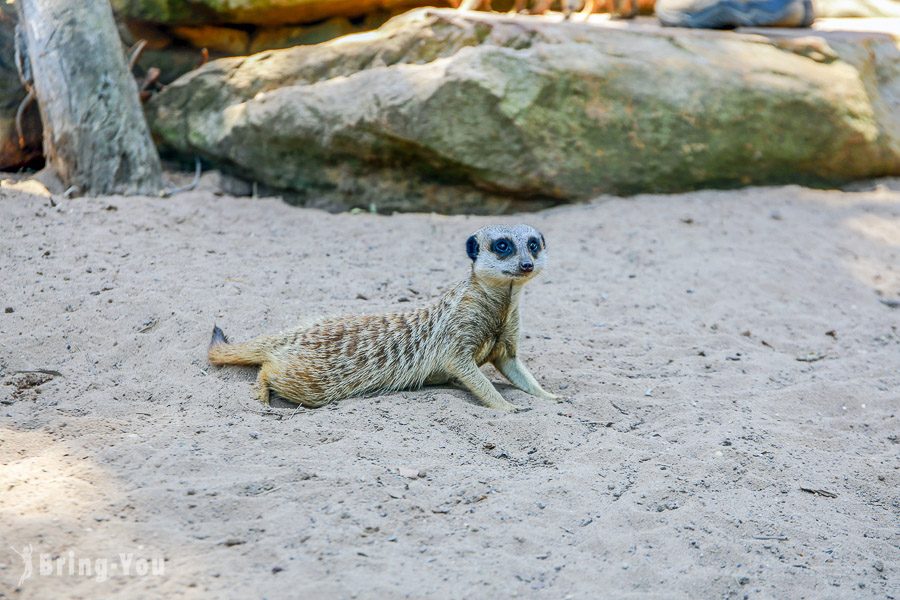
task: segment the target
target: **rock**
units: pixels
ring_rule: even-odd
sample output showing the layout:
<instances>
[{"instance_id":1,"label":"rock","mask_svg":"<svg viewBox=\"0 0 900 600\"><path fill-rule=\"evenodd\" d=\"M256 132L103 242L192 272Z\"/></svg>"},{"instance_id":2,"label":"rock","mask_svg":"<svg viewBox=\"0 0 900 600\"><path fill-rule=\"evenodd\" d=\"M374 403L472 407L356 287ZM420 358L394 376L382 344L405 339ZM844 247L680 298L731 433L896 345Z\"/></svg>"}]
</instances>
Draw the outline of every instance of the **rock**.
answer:
<instances>
[{"instance_id":1,"label":"rock","mask_svg":"<svg viewBox=\"0 0 900 600\"><path fill-rule=\"evenodd\" d=\"M441 212L502 212L588 199L604 193L675 192L707 187L794 183L824 185L900 172L900 56L895 37L883 34L754 29L752 33L672 30L642 23L623 28L604 20L589 24L424 8L393 19L376 31L321 44L216 61L177 80L148 104L148 119L166 151L186 158L197 154L216 166L253 181L296 193L295 201L337 208L374 206L377 210L433 210Z\"/></svg>"},{"instance_id":2,"label":"rock","mask_svg":"<svg viewBox=\"0 0 900 600\"><path fill-rule=\"evenodd\" d=\"M335 16L356 17L378 11L399 11L418 6L431 5L436 3L428 0L358 0L347 2L335 2L331 0L112 0L111 4L119 17L155 23L193 25L210 24L231 24L280 25L318 22Z\"/></svg>"},{"instance_id":3,"label":"rock","mask_svg":"<svg viewBox=\"0 0 900 600\"><path fill-rule=\"evenodd\" d=\"M39 162L42 156L42 131L40 117L37 103L32 103L25 113L22 122L25 141L25 148L20 148L15 120L17 110L26 93L20 82L14 58L15 7L0 1L0 170L13 170Z\"/></svg>"},{"instance_id":4,"label":"rock","mask_svg":"<svg viewBox=\"0 0 900 600\"><path fill-rule=\"evenodd\" d=\"M224 194L241 197L251 196L253 193L253 188L252 184L240 179L226 175L218 171L213 170L203 173L199 181L194 190L210 192L220 196ZM191 174L187 176L183 176L183 181L177 182L178 187L188 186L195 176ZM175 173L169 175L170 180Z\"/></svg>"},{"instance_id":5,"label":"rock","mask_svg":"<svg viewBox=\"0 0 900 600\"><path fill-rule=\"evenodd\" d=\"M142 39L148 43L137 63L136 75L141 78L152 68L158 68L161 73L159 81L165 85L198 66L201 61L201 49L206 49L212 59L234 56L301 45L318 44L341 36L376 29L394 15L384 11L377 11L353 20L343 17L336 17L310 25L280 26L276 27L258 26L227 27L210 25L160 25L134 20L120 21L119 28L124 43L130 47Z\"/></svg>"}]
</instances>

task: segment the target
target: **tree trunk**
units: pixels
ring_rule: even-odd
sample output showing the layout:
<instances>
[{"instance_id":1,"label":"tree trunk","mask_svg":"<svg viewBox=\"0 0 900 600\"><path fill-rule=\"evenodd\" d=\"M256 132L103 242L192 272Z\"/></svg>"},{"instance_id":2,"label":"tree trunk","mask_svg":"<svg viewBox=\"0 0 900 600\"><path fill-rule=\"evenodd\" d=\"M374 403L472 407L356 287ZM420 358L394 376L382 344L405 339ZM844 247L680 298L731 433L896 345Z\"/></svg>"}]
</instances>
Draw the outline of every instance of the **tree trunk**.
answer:
<instances>
[{"instance_id":1,"label":"tree trunk","mask_svg":"<svg viewBox=\"0 0 900 600\"><path fill-rule=\"evenodd\" d=\"M160 161L141 108L136 83L128 68L108 0L16 0L44 130L44 148L47 160L67 186L74 186L80 194L138 194L159 192L162 184Z\"/></svg>"}]
</instances>

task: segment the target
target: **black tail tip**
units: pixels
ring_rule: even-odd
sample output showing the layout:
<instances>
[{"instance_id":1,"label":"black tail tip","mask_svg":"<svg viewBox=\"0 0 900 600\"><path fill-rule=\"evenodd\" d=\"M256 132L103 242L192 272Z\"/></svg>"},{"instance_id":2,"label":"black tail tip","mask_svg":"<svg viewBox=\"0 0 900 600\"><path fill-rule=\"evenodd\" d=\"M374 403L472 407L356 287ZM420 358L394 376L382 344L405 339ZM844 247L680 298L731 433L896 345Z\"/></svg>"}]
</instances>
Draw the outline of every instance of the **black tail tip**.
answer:
<instances>
[{"instance_id":1,"label":"black tail tip","mask_svg":"<svg viewBox=\"0 0 900 600\"><path fill-rule=\"evenodd\" d=\"M210 343L210 346L218 345L219 344L228 343L228 340L221 328L216 325L214 326Z\"/></svg>"}]
</instances>

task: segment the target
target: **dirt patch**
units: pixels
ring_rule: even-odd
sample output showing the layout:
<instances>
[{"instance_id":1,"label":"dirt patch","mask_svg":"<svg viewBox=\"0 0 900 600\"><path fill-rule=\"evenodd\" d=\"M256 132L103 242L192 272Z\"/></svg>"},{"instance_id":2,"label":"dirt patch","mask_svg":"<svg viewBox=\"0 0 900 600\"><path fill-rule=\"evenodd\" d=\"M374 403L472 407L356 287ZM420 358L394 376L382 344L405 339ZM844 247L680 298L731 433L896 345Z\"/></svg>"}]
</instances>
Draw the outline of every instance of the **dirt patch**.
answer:
<instances>
[{"instance_id":1,"label":"dirt patch","mask_svg":"<svg viewBox=\"0 0 900 600\"><path fill-rule=\"evenodd\" d=\"M319 410L259 406L253 398L253 369L211 369L204 355L214 322L236 341L322 315L404 309L434 297L468 272L465 238L493 218L325 213L290 207L275 199L240 199L201 192L158 198L49 199L0 187L0 305L15 309L0 316L0 393L29 393L28 400L0 406L0 580L8 595L23 574L21 552L31 545L35 569L12 598L245 596L338 598L433 597L752 597L882 598L897 591L897 410L900 405L900 312L881 301L900 299L900 193L883 187L852 193L788 187L601 200L518 217L542 230L548 242L549 268L524 290L522 358L558 402L527 397L487 370L505 398L533 410L510 416L481 408L463 390L441 387L341 402ZM69 556L87 559L165 561L164 574L114 576L40 575L38 555ZM14 373L46 367L65 376Z\"/></svg>"}]
</instances>

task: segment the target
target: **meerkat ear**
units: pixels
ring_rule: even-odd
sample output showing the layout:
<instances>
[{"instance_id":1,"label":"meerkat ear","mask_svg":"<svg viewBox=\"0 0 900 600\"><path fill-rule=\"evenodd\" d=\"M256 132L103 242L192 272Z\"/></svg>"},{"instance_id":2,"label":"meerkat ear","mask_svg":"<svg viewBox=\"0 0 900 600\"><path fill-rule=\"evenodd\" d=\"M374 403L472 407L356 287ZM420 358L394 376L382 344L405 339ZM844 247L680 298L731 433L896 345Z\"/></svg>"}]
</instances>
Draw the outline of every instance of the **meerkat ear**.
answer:
<instances>
[{"instance_id":1,"label":"meerkat ear","mask_svg":"<svg viewBox=\"0 0 900 600\"><path fill-rule=\"evenodd\" d=\"M472 261L475 261L479 253L480 248L475 236L473 235L467 239L466 246L466 250L467 254Z\"/></svg>"},{"instance_id":2,"label":"meerkat ear","mask_svg":"<svg viewBox=\"0 0 900 600\"><path fill-rule=\"evenodd\" d=\"M543 234L539 234L541 235L541 240L542 246L545 250L546 248L546 243Z\"/></svg>"}]
</instances>

